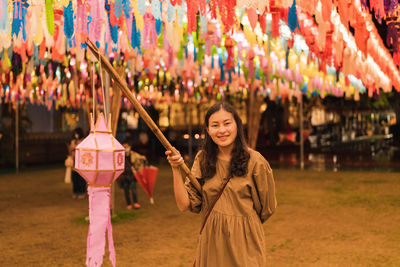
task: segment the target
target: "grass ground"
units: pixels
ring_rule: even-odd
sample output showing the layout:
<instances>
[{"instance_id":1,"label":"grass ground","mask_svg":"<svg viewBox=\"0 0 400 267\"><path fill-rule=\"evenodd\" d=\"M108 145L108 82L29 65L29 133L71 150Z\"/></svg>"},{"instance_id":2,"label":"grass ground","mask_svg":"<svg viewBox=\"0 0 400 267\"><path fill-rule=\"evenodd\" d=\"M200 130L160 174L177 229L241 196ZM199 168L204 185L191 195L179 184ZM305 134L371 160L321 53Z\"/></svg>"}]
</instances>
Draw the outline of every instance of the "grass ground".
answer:
<instances>
[{"instance_id":1,"label":"grass ground","mask_svg":"<svg viewBox=\"0 0 400 267\"><path fill-rule=\"evenodd\" d=\"M277 212L264 224L268 262L270 266L400 266L400 173L368 172L323 172L275 169L278 206ZM72 200L71 184L63 184L64 169L58 167L25 171L17 175L8 173L0 175L0 261L2 266L84 266L88 226L82 219L88 214L88 199ZM113 224L113 233L117 258L117 266L191 266L200 222L197 215L187 212L179 213L174 201L169 167L161 165L154 193L155 205L151 205L143 191L138 189L142 209L138 211L126 211L122 191L117 186L115 199L117 213L123 218ZM106 252L103 266L111 266Z\"/></svg>"}]
</instances>

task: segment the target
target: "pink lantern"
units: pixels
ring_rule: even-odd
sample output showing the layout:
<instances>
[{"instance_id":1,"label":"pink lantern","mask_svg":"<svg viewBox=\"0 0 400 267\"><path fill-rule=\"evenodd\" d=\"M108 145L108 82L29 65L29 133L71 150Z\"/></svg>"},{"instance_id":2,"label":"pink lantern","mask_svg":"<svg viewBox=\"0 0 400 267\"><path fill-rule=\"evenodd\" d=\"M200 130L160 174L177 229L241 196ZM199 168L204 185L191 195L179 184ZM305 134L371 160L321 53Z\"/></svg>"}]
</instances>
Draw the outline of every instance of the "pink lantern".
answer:
<instances>
[{"instance_id":1,"label":"pink lantern","mask_svg":"<svg viewBox=\"0 0 400 267\"><path fill-rule=\"evenodd\" d=\"M88 183L89 205L89 218L90 222L87 240L87 247L86 266L102 266L105 249L106 239L105 233L108 232L109 258L114 267L116 262L114 245L112 235L112 230L110 214L110 186L124 170L125 162L125 149L113 136L111 130L110 119L107 127L103 114L100 115L95 125L92 117L90 134L76 147L75 158L75 169Z\"/></svg>"},{"instance_id":2,"label":"pink lantern","mask_svg":"<svg viewBox=\"0 0 400 267\"><path fill-rule=\"evenodd\" d=\"M109 187L124 170L125 158L125 149L112 135L110 122L107 128L103 113L101 113L95 125L93 124L93 120L92 118L90 134L77 146L76 151L75 170L88 182L89 186L99 187Z\"/></svg>"},{"instance_id":3,"label":"pink lantern","mask_svg":"<svg viewBox=\"0 0 400 267\"><path fill-rule=\"evenodd\" d=\"M287 81L293 81L294 79L293 75L294 77L294 75L292 70L290 69L285 69L284 71L284 75Z\"/></svg>"}]
</instances>

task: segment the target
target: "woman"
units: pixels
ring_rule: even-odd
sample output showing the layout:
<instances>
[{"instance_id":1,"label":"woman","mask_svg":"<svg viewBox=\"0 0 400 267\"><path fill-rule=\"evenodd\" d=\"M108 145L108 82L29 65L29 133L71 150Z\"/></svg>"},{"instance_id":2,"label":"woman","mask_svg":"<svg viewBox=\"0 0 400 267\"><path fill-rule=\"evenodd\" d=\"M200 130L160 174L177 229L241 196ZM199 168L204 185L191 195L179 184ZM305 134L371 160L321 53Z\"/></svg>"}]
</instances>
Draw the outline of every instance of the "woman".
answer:
<instances>
[{"instance_id":1,"label":"woman","mask_svg":"<svg viewBox=\"0 0 400 267\"><path fill-rule=\"evenodd\" d=\"M276 207L275 186L272 171L268 163L261 154L247 147L244 135L242 122L236 111L229 103L219 103L212 106L208 111L205 117L205 138L203 147L197 155L193 163L192 172L202 185L201 193L194 187L188 178L183 183L179 165L184 161L179 153L173 156L171 151L166 151L167 158L171 166L174 179L174 192L178 208L182 211L189 209L191 211L202 215L204 227L199 238L195 263L195 267L234 266L266 266L266 260L264 240L264 233L262 225L274 212ZM204 225L204 219L217 196L219 192L222 192L210 213ZM222 189L226 181L226 187Z\"/></svg>"}]
</instances>

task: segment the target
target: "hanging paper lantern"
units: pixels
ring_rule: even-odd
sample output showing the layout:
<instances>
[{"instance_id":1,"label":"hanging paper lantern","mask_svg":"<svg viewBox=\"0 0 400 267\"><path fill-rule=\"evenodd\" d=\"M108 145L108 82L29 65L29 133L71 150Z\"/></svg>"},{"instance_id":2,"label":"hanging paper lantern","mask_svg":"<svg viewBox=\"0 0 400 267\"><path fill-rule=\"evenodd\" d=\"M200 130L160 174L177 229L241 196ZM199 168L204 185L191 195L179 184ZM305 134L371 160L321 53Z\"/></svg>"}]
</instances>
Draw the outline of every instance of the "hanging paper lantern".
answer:
<instances>
[{"instance_id":1,"label":"hanging paper lantern","mask_svg":"<svg viewBox=\"0 0 400 267\"><path fill-rule=\"evenodd\" d=\"M90 134L77 146L75 154L75 170L88 182L89 206L89 216L90 220L89 231L87 241L87 249L86 266L102 266L105 243L105 232L108 231L109 254L109 258L113 266L115 266L115 252L113 243L110 213L110 186L120 174L124 171L125 157L125 150L121 144L112 136L110 121L107 126L103 114L100 115L95 125L92 118Z\"/></svg>"},{"instance_id":2,"label":"hanging paper lantern","mask_svg":"<svg viewBox=\"0 0 400 267\"><path fill-rule=\"evenodd\" d=\"M90 134L77 146L76 153L75 169L79 172L84 179L88 182L89 186L111 186L112 182L124 171L124 158L125 158L123 146L113 137L110 128L110 122L107 128L103 114L100 114L95 126L92 122Z\"/></svg>"}]
</instances>

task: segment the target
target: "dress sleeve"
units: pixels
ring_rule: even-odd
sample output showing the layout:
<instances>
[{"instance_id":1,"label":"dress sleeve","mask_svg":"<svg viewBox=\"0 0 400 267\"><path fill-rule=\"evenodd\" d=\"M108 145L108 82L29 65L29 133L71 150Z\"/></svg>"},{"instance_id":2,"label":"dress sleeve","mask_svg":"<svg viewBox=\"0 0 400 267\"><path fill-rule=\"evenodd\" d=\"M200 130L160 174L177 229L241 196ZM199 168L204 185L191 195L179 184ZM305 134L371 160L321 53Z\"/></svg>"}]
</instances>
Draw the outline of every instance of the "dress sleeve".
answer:
<instances>
[{"instance_id":1,"label":"dress sleeve","mask_svg":"<svg viewBox=\"0 0 400 267\"><path fill-rule=\"evenodd\" d=\"M201 192L198 191L192 183L189 178L190 177L186 177L185 180L185 187L188 193L190 204L189 210L195 213L199 213L201 211L202 203L202 197ZM191 170L192 174L197 178L201 178L201 173L199 159L199 152L196 156Z\"/></svg>"},{"instance_id":2,"label":"dress sleeve","mask_svg":"<svg viewBox=\"0 0 400 267\"><path fill-rule=\"evenodd\" d=\"M275 211L277 204L275 192L275 184L272 170L268 162L260 155L261 158L257 160L253 173L254 184L255 184L257 194L255 202L260 204L256 205L256 210L260 218L261 222L265 222Z\"/></svg>"}]
</instances>

